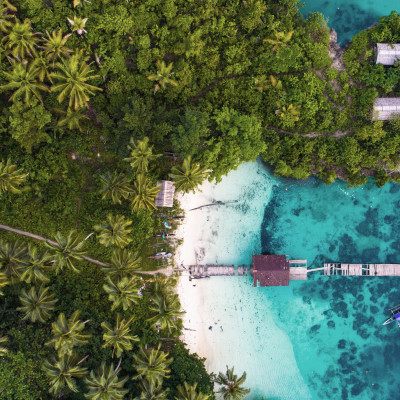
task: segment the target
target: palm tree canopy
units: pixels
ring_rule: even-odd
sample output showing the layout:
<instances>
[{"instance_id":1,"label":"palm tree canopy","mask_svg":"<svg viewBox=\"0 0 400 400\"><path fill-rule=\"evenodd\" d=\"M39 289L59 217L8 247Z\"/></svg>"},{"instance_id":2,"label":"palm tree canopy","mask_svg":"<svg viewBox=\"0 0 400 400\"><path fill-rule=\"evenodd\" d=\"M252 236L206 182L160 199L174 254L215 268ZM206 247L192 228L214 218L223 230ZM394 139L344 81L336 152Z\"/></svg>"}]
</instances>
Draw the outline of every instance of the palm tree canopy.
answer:
<instances>
[{"instance_id":1,"label":"palm tree canopy","mask_svg":"<svg viewBox=\"0 0 400 400\"><path fill-rule=\"evenodd\" d=\"M8 349L2 346L6 341L7 343L8 338L5 336L1 336L0 334L0 357L4 356L8 351Z\"/></svg>"},{"instance_id":2,"label":"palm tree canopy","mask_svg":"<svg viewBox=\"0 0 400 400\"><path fill-rule=\"evenodd\" d=\"M12 193L17 194L21 192L21 190L17 187L24 183L28 174L24 174L21 169L18 169L16 165L12 164L9 158L6 163L2 160L0 163L0 195L4 191L9 191Z\"/></svg>"},{"instance_id":3,"label":"palm tree canopy","mask_svg":"<svg viewBox=\"0 0 400 400\"><path fill-rule=\"evenodd\" d=\"M169 354L160 350L160 344L157 348L152 348L150 352L145 350L146 349L142 346L139 347L139 352L133 356L134 361L133 366L137 370L137 374L132 379L143 378L147 379L149 383L154 384L160 383L164 379L169 377L170 369L168 368L174 359L168 357Z\"/></svg>"},{"instance_id":4,"label":"palm tree canopy","mask_svg":"<svg viewBox=\"0 0 400 400\"><path fill-rule=\"evenodd\" d=\"M222 386L217 392L224 400L239 400L245 397L252 390L245 388L241 387L246 379L246 373L245 371L239 379L234 373L234 368L229 369L227 365L227 368L226 374L224 374L221 371L215 379L215 382Z\"/></svg>"},{"instance_id":5,"label":"palm tree canopy","mask_svg":"<svg viewBox=\"0 0 400 400\"><path fill-rule=\"evenodd\" d=\"M155 85L154 92L157 92L160 88L161 86L164 90L166 86L168 84L169 84L176 87L178 83L169 77L175 74L170 70L172 70L173 62L172 62L167 66L166 66L164 61L157 60L156 65L157 63L157 72L158 73L149 75L147 78L152 81L157 81L157 84Z\"/></svg>"},{"instance_id":6,"label":"palm tree canopy","mask_svg":"<svg viewBox=\"0 0 400 400\"><path fill-rule=\"evenodd\" d=\"M210 397L210 395L206 395L202 393L197 393L196 390L197 386L197 382L192 385L190 385L186 382L184 382L184 386L179 385L177 388L177 395L174 400L208 400Z\"/></svg>"},{"instance_id":7,"label":"palm tree canopy","mask_svg":"<svg viewBox=\"0 0 400 400\"><path fill-rule=\"evenodd\" d=\"M132 278L140 270L141 264L141 257L139 257L137 252L130 252L125 249L115 249L112 254L111 261L110 265L101 269L105 272L112 278L118 279L127 278Z\"/></svg>"},{"instance_id":8,"label":"palm tree canopy","mask_svg":"<svg viewBox=\"0 0 400 400\"><path fill-rule=\"evenodd\" d=\"M54 109L57 113L62 115L57 122L57 126L61 127L66 126L71 130L77 130L80 132L82 132L81 122L85 120L90 120L84 113L83 109L75 110L68 107L66 111L59 109Z\"/></svg>"},{"instance_id":9,"label":"palm tree canopy","mask_svg":"<svg viewBox=\"0 0 400 400\"><path fill-rule=\"evenodd\" d=\"M26 104L29 104L33 94L40 102L42 102L42 98L38 90L48 91L48 87L44 84L38 81L39 77L39 73L42 73L39 64L40 60L36 58L36 61L29 64L29 65L21 63L15 63L12 72L3 72L3 73L8 83L0 87L2 91L14 90L14 91L10 98L10 101L15 101L22 98Z\"/></svg>"},{"instance_id":10,"label":"palm tree canopy","mask_svg":"<svg viewBox=\"0 0 400 400\"><path fill-rule=\"evenodd\" d=\"M42 48L44 51L47 58L54 61L62 57L68 58L72 50L66 47L66 43L71 35L72 34L68 34L64 36L62 34L62 29L57 30L59 31L53 30L51 34L46 30L47 38L44 38L44 45Z\"/></svg>"},{"instance_id":11,"label":"palm tree canopy","mask_svg":"<svg viewBox=\"0 0 400 400\"><path fill-rule=\"evenodd\" d=\"M4 272L0 272L0 296L2 296L5 294L2 292L2 288L3 288L9 284L10 282L7 276Z\"/></svg>"},{"instance_id":12,"label":"palm tree canopy","mask_svg":"<svg viewBox=\"0 0 400 400\"><path fill-rule=\"evenodd\" d=\"M115 282L108 276L106 279L106 282L103 286L104 289L109 296L109 300L113 303L111 310L114 310L120 306L122 306L123 310L125 311L138 301L140 297L138 293L139 288L138 281L132 279L124 278L120 279Z\"/></svg>"},{"instance_id":13,"label":"palm tree canopy","mask_svg":"<svg viewBox=\"0 0 400 400\"><path fill-rule=\"evenodd\" d=\"M72 31L77 33L80 36L84 34L82 33L87 33L86 29L84 29L88 18L84 18L74 15L74 17L73 19L67 18L68 21L72 27Z\"/></svg>"},{"instance_id":14,"label":"palm tree canopy","mask_svg":"<svg viewBox=\"0 0 400 400\"><path fill-rule=\"evenodd\" d=\"M75 231L71 230L68 235L64 237L60 232L56 232L55 239L58 245L46 242L47 247L51 249L53 253L52 257L54 262L53 266L55 269L56 273L58 273L66 267L71 270L75 272L79 272L79 270L75 265L75 261L79 261L83 259L82 256L86 253L82 249L84 242L79 239L76 235Z\"/></svg>"},{"instance_id":15,"label":"palm tree canopy","mask_svg":"<svg viewBox=\"0 0 400 400\"><path fill-rule=\"evenodd\" d=\"M138 335L130 335L131 330L130 327L134 317L132 317L128 320L122 319L121 315L117 313L117 318L115 327L111 327L107 322L103 322L101 325L105 332L103 335L103 339L105 343L103 347L113 347L113 358L115 353L116 357L119 358L124 350L128 351L132 349L132 342L138 342L139 340Z\"/></svg>"},{"instance_id":16,"label":"palm tree canopy","mask_svg":"<svg viewBox=\"0 0 400 400\"><path fill-rule=\"evenodd\" d=\"M173 290L176 284L176 280L172 277L168 277L162 274L157 273L151 282L150 287L151 293L155 296L162 296L170 294Z\"/></svg>"},{"instance_id":17,"label":"palm tree canopy","mask_svg":"<svg viewBox=\"0 0 400 400\"><path fill-rule=\"evenodd\" d=\"M111 199L114 203L121 204L121 199L128 199L133 190L130 180L122 173L111 172L107 172L99 176L102 186L100 193L102 195L102 199Z\"/></svg>"},{"instance_id":18,"label":"palm tree canopy","mask_svg":"<svg viewBox=\"0 0 400 400\"><path fill-rule=\"evenodd\" d=\"M31 287L31 288L27 294L26 289L22 289L19 298L23 306L16 309L25 313L24 319L28 319L34 322L44 322L51 316L51 312L54 308L57 301L55 298L53 293L49 293L49 288L40 287L37 292L35 287Z\"/></svg>"},{"instance_id":19,"label":"palm tree canopy","mask_svg":"<svg viewBox=\"0 0 400 400\"><path fill-rule=\"evenodd\" d=\"M122 388L128 379L128 376L120 380L118 378L118 367L114 371L114 366L111 364L108 368L103 361L97 375L92 370L89 377L85 378L85 382L89 391L85 396L87 399L94 400L122 400L129 391Z\"/></svg>"},{"instance_id":20,"label":"palm tree canopy","mask_svg":"<svg viewBox=\"0 0 400 400\"><path fill-rule=\"evenodd\" d=\"M158 381L156 382L150 382L146 379L141 379L140 382L139 386L141 390L141 392L140 396L135 398L134 400L164 400L167 398L168 390L162 390L162 383Z\"/></svg>"},{"instance_id":21,"label":"palm tree canopy","mask_svg":"<svg viewBox=\"0 0 400 400\"><path fill-rule=\"evenodd\" d=\"M141 209L148 209L146 210L156 209L155 203L155 199L161 187L160 185L154 186L150 180L142 174L138 174L134 183L134 189L132 195L131 206L133 211Z\"/></svg>"},{"instance_id":22,"label":"palm tree canopy","mask_svg":"<svg viewBox=\"0 0 400 400\"><path fill-rule=\"evenodd\" d=\"M80 311L76 310L69 319L66 318L64 313L60 313L56 322L52 323L52 327L53 339L46 343L46 345L54 345L55 350L57 350L59 357L66 355L73 355L73 347L86 344L91 335L83 334L81 333L88 321L83 322L78 319Z\"/></svg>"},{"instance_id":23,"label":"palm tree canopy","mask_svg":"<svg viewBox=\"0 0 400 400\"><path fill-rule=\"evenodd\" d=\"M180 304L178 295L172 294L168 295L160 295L156 296L153 300L154 304L150 308L151 312L156 314L148 319L149 323L153 323L159 326L161 330L167 330L168 333L170 333L177 328L177 320L184 313L180 309Z\"/></svg>"},{"instance_id":24,"label":"palm tree canopy","mask_svg":"<svg viewBox=\"0 0 400 400\"><path fill-rule=\"evenodd\" d=\"M126 220L124 216L120 215L114 216L112 214L108 214L107 218L107 222L100 225L95 225L94 230L100 234L97 237L101 244L107 247L114 245L120 248L127 246L132 240L128 235L133 231L127 228L132 224L132 220Z\"/></svg>"},{"instance_id":25,"label":"palm tree canopy","mask_svg":"<svg viewBox=\"0 0 400 400\"><path fill-rule=\"evenodd\" d=\"M22 266L26 258L26 247L23 243L18 240L12 243L5 242L0 239L0 269L13 284L20 279Z\"/></svg>"},{"instance_id":26,"label":"palm tree canopy","mask_svg":"<svg viewBox=\"0 0 400 400\"><path fill-rule=\"evenodd\" d=\"M42 368L46 373L50 379L50 388L49 392L56 394L66 387L74 392L78 391L76 384L75 378L83 378L87 373L87 368L80 366L84 359L80 360L74 355L70 356L68 355L58 359L54 359L50 361L46 360L45 361Z\"/></svg>"},{"instance_id":27,"label":"palm tree canopy","mask_svg":"<svg viewBox=\"0 0 400 400\"><path fill-rule=\"evenodd\" d=\"M7 33L9 32L10 28L12 28L15 20L15 16L14 13L17 12L17 8L11 4L8 0L1 0L0 3L0 32Z\"/></svg>"},{"instance_id":28,"label":"palm tree canopy","mask_svg":"<svg viewBox=\"0 0 400 400\"><path fill-rule=\"evenodd\" d=\"M51 92L59 92L57 99L60 104L66 99L69 98L69 107L77 110L84 106L88 107L89 95L94 95L94 91L101 91L103 90L86 82L99 77L96 75L90 75L93 71L82 59L80 53L76 53L67 59L63 59L56 64L57 72L51 74L51 77L59 82L51 87Z\"/></svg>"},{"instance_id":29,"label":"palm tree canopy","mask_svg":"<svg viewBox=\"0 0 400 400\"><path fill-rule=\"evenodd\" d=\"M50 269L50 263L51 257L47 253L41 254L36 247L29 244L28 249L27 256L23 263L21 267L21 271L22 271L20 279L28 283L32 283L36 284L41 283L45 283L49 282L49 279L44 271Z\"/></svg>"},{"instance_id":30,"label":"palm tree canopy","mask_svg":"<svg viewBox=\"0 0 400 400\"><path fill-rule=\"evenodd\" d=\"M130 157L124 159L124 161L130 162L131 167L137 171L142 173L147 171L149 162L161 156L160 154L152 154L152 148L149 144L149 137L145 137L141 140L136 142L132 137L130 140L130 145L127 146L131 151Z\"/></svg>"},{"instance_id":31,"label":"palm tree canopy","mask_svg":"<svg viewBox=\"0 0 400 400\"><path fill-rule=\"evenodd\" d=\"M172 167L170 177L175 181L175 185L177 190L181 190L186 193L191 191L195 192L199 185L202 183L206 176L205 171L197 164L193 163L190 156L184 160L182 166L175 167L177 166Z\"/></svg>"},{"instance_id":32,"label":"palm tree canopy","mask_svg":"<svg viewBox=\"0 0 400 400\"><path fill-rule=\"evenodd\" d=\"M24 22L16 21L9 33L3 40L5 43L5 50L11 53L13 57L19 60L25 59L25 56L28 55L33 59L36 54L36 46L38 42L39 38L38 37L39 33L32 32L30 20L25 18Z\"/></svg>"}]
</instances>

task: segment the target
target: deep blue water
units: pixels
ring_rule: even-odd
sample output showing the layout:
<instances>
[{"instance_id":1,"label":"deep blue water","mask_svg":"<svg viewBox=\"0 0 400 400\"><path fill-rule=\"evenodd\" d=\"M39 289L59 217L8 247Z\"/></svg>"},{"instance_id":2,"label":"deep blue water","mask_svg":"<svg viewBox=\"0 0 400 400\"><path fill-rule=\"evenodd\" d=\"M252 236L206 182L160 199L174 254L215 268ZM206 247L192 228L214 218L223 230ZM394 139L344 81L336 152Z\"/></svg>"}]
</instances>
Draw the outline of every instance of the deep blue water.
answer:
<instances>
[{"instance_id":1,"label":"deep blue water","mask_svg":"<svg viewBox=\"0 0 400 400\"><path fill-rule=\"evenodd\" d=\"M338 34L338 41L344 46L355 34L364 29L379 21L379 16L388 15L393 10L400 11L400 2L396 0L309 0L303 0L304 7L300 10L305 17L308 13L316 11L321 12L328 20L328 26L335 29Z\"/></svg>"}]
</instances>

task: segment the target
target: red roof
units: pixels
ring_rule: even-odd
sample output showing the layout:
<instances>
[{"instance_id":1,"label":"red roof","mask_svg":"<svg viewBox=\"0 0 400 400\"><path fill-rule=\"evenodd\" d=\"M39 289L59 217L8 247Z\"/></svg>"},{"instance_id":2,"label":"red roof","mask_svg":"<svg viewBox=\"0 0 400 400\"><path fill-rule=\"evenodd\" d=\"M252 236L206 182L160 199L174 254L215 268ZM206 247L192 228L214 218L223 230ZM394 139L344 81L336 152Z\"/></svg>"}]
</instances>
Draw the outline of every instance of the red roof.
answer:
<instances>
[{"instance_id":1,"label":"red roof","mask_svg":"<svg viewBox=\"0 0 400 400\"><path fill-rule=\"evenodd\" d=\"M286 255L253 255L253 286L258 286L258 281L260 284L260 286L289 286L289 263L286 259Z\"/></svg>"}]
</instances>

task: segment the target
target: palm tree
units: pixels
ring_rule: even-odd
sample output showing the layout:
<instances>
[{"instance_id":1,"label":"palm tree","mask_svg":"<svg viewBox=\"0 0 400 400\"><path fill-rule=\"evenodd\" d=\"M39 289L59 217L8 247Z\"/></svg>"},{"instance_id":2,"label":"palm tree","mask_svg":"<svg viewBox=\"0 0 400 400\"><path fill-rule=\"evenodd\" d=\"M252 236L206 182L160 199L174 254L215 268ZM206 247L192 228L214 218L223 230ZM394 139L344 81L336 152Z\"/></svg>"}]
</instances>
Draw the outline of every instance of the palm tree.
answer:
<instances>
[{"instance_id":1,"label":"palm tree","mask_svg":"<svg viewBox=\"0 0 400 400\"><path fill-rule=\"evenodd\" d=\"M111 199L114 203L121 204L121 198L128 199L133 190L130 180L122 173L117 173L114 171L113 173L107 172L100 176L100 180L102 185L100 192L102 195L102 199Z\"/></svg>"},{"instance_id":2,"label":"palm tree","mask_svg":"<svg viewBox=\"0 0 400 400\"><path fill-rule=\"evenodd\" d=\"M59 357L66 355L73 355L73 347L85 344L92 335L83 334L81 333L88 321L81 322L78 318L80 313L77 309L68 320L63 313L60 313L56 322L52 323L52 327L53 339L46 343L46 345L54 345L55 350L57 350Z\"/></svg>"},{"instance_id":3,"label":"palm tree","mask_svg":"<svg viewBox=\"0 0 400 400\"><path fill-rule=\"evenodd\" d=\"M11 283L15 283L20 278L21 274L21 269L24 262L26 258L26 248L24 244L18 241L18 240L12 243L4 242L0 240L0 269L2 269L6 276L11 282Z\"/></svg>"},{"instance_id":4,"label":"palm tree","mask_svg":"<svg viewBox=\"0 0 400 400\"><path fill-rule=\"evenodd\" d=\"M33 59L36 54L36 46L38 42L39 38L38 37L39 33L32 32L30 20L25 18L24 22L16 21L8 35L3 39L5 42L5 51L10 52L13 57L19 60L25 59L25 56L28 55Z\"/></svg>"},{"instance_id":5,"label":"palm tree","mask_svg":"<svg viewBox=\"0 0 400 400\"><path fill-rule=\"evenodd\" d=\"M5 336L1 337L0 335L0 357L5 356L5 355L8 351L8 349L4 347L2 347L2 344L8 341L8 338Z\"/></svg>"},{"instance_id":6,"label":"palm tree","mask_svg":"<svg viewBox=\"0 0 400 400\"><path fill-rule=\"evenodd\" d=\"M85 242L79 240L78 236L75 236L75 231L71 230L65 238L60 232L56 232L55 239L58 245L48 242L46 242L47 247L51 249L54 253L53 258L54 262L53 266L55 269L56 273L58 273L66 267L70 269L75 272L79 272L79 269L74 265L75 261L81 261L85 252L81 250Z\"/></svg>"},{"instance_id":7,"label":"palm tree","mask_svg":"<svg viewBox=\"0 0 400 400\"><path fill-rule=\"evenodd\" d=\"M82 4L82 1L80 0L73 0L73 7L76 8L77 6ZM90 3L90 1L88 0L82 0L85 2Z\"/></svg>"},{"instance_id":8,"label":"palm tree","mask_svg":"<svg viewBox=\"0 0 400 400\"><path fill-rule=\"evenodd\" d=\"M107 322L103 322L101 325L104 330L106 331L103 335L103 339L105 343L103 347L113 347L113 353L112 357L114 357L114 352L118 359L124 351L132 350L132 341L136 342L140 341L137 335L130 335L131 330L130 327L134 317L132 316L129 320L121 319L122 318L120 314L117 314L117 318L115 327L111 327Z\"/></svg>"},{"instance_id":9,"label":"palm tree","mask_svg":"<svg viewBox=\"0 0 400 400\"><path fill-rule=\"evenodd\" d=\"M60 92L57 98L58 102L61 103L67 98L69 98L69 107L77 110L84 106L88 107L89 95L93 95L95 91L101 91L102 89L87 83L87 81L97 78L97 75L90 75L93 71L80 57L80 53L76 53L68 59L63 59L55 65L59 72L51 73L51 77L60 82L51 87L51 92Z\"/></svg>"},{"instance_id":10,"label":"palm tree","mask_svg":"<svg viewBox=\"0 0 400 400\"><path fill-rule=\"evenodd\" d=\"M142 378L147 379L150 384L162 383L163 379L169 377L170 370L169 367L173 360L172 358L168 358L169 354L160 350L160 344L157 349L153 347L150 352L146 351L144 347L142 346L139 347L139 352L133 356L134 361L133 366L137 371L137 375L134 376L133 379Z\"/></svg>"},{"instance_id":11,"label":"palm tree","mask_svg":"<svg viewBox=\"0 0 400 400\"><path fill-rule=\"evenodd\" d=\"M147 379L141 379L140 382L139 386L141 390L141 392L140 396L135 398L134 400L164 400L167 398L168 390L162 390L162 383L158 381L150 383Z\"/></svg>"},{"instance_id":12,"label":"palm tree","mask_svg":"<svg viewBox=\"0 0 400 400\"><path fill-rule=\"evenodd\" d=\"M153 323L159 326L161 330L167 330L168 333L170 333L177 328L177 319L184 313L180 309L180 304L178 296L174 294L170 295L160 295L156 296L153 300L154 304L150 308L151 313L152 312L156 314L147 320L149 323Z\"/></svg>"},{"instance_id":13,"label":"palm tree","mask_svg":"<svg viewBox=\"0 0 400 400\"><path fill-rule=\"evenodd\" d=\"M90 119L84 114L84 112L82 109L76 110L68 107L66 111L59 109L55 109L56 112L62 115L58 121L56 125L60 127L67 126L71 130L77 130L82 133L81 121Z\"/></svg>"},{"instance_id":14,"label":"palm tree","mask_svg":"<svg viewBox=\"0 0 400 400\"><path fill-rule=\"evenodd\" d=\"M51 78L48 60L40 54L33 60L32 65L32 67L36 73L37 75L37 79L42 83L46 79L48 79L52 84L53 82ZM47 90L47 85L46 88Z\"/></svg>"},{"instance_id":15,"label":"palm tree","mask_svg":"<svg viewBox=\"0 0 400 400\"><path fill-rule=\"evenodd\" d=\"M195 192L195 191L205 178L206 176L205 172L198 164L192 163L191 156L190 156L184 160L182 166L176 167L177 166L172 167L170 177L175 181L175 185L177 190L181 190L186 193L191 191Z\"/></svg>"},{"instance_id":16,"label":"palm tree","mask_svg":"<svg viewBox=\"0 0 400 400\"><path fill-rule=\"evenodd\" d=\"M115 249L112 254L111 261L110 265L102 268L102 271L106 272L111 278L115 278L119 280L125 277L131 278L139 271L141 261L141 257L139 257L137 252L132 253L125 249Z\"/></svg>"},{"instance_id":17,"label":"palm tree","mask_svg":"<svg viewBox=\"0 0 400 400\"><path fill-rule=\"evenodd\" d=\"M58 394L65 386L76 393L78 390L76 384L75 378L83 378L87 373L87 368L79 366L87 357L80 360L74 355L70 356L65 356L58 359L53 359L51 362L46 359L42 368L46 373L50 379L50 393Z\"/></svg>"},{"instance_id":18,"label":"palm tree","mask_svg":"<svg viewBox=\"0 0 400 400\"><path fill-rule=\"evenodd\" d=\"M15 15L13 14L17 12L17 8L11 4L8 0L1 0L0 3L0 32L4 33L8 33L8 32L13 25L15 20Z\"/></svg>"},{"instance_id":19,"label":"palm tree","mask_svg":"<svg viewBox=\"0 0 400 400\"><path fill-rule=\"evenodd\" d=\"M283 45L284 45L289 42L293 35L294 31L291 31L287 33L281 32L274 30L274 39L268 38L267 38L263 40L273 45L272 50L273 52Z\"/></svg>"},{"instance_id":20,"label":"palm tree","mask_svg":"<svg viewBox=\"0 0 400 400\"><path fill-rule=\"evenodd\" d=\"M176 280L175 279L171 277L167 277L161 274L156 274L154 278L151 283L150 287L151 293L155 296L162 296L167 295L172 292L172 291L176 284Z\"/></svg>"},{"instance_id":21,"label":"palm tree","mask_svg":"<svg viewBox=\"0 0 400 400\"><path fill-rule=\"evenodd\" d=\"M136 281L128 278L123 278L115 282L109 277L106 277L107 283L103 285L104 290L108 293L109 299L113 304L111 309L112 311L122 305L124 312L130 307L137 302L139 298L138 291L139 288Z\"/></svg>"},{"instance_id":22,"label":"palm tree","mask_svg":"<svg viewBox=\"0 0 400 400\"><path fill-rule=\"evenodd\" d=\"M141 140L137 142L132 138L130 140L130 145L128 147L131 151L131 156L123 160L130 162L131 167L135 169L138 172L143 173L147 171L149 162L161 156L160 153L156 155L152 154L152 147L148 145L150 138L146 137Z\"/></svg>"},{"instance_id":23,"label":"palm tree","mask_svg":"<svg viewBox=\"0 0 400 400\"><path fill-rule=\"evenodd\" d=\"M91 400L122 400L129 390L122 388L128 379L128 377L118 380L119 364L115 370L112 364L107 368L104 362L103 362L100 367L98 375L91 370L90 377L85 378L85 382L89 391L85 396L87 398Z\"/></svg>"},{"instance_id":24,"label":"palm tree","mask_svg":"<svg viewBox=\"0 0 400 400\"><path fill-rule=\"evenodd\" d=\"M0 296L4 295L3 291L2 293L2 288L8 285L10 282L6 274L2 272L0 272Z\"/></svg>"},{"instance_id":25,"label":"palm tree","mask_svg":"<svg viewBox=\"0 0 400 400\"><path fill-rule=\"evenodd\" d=\"M15 63L12 71L8 72L4 71L3 73L8 83L0 86L2 91L13 90L14 91L9 100L14 101L23 98L26 104L30 105L30 101L33 95L42 103L42 98L39 91L48 91L48 87L39 81L39 72L38 61L29 64L29 65L21 63Z\"/></svg>"},{"instance_id":26,"label":"palm tree","mask_svg":"<svg viewBox=\"0 0 400 400\"><path fill-rule=\"evenodd\" d=\"M85 33L87 33L88 32L84 29L88 18L77 17L76 14L73 19L67 18L68 21L72 27L72 31L75 32L80 36L81 36Z\"/></svg>"},{"instance_id":27,"label":"palm tree","mask_svg":"<svg viewBox=\"0 0 400 400\"><path fill-rule=\"evenodd\" d=\"M27 258L23 262L21 266L21 275L20 279L28 283L32 283L36 284L41 283L46 283L50 280L44 272L50 268L49 260L50 262L51 257L46 253L43 254L39 253L38 249L30 244L28 246Z\"/></svg>"},{"instance_id":28,"label":"palm tree","mask_svg":"<svg viewBox=\"0 0 400 400\"><path fill-rule=\"evenodd\" d=\"M18 169L16 165L12 164L9 158L5 164L3 160L0 163L0 195L4 191L9 191L15 194L21 193L21 189L17 187L24 183L28 174L24 174L21 169Z\"/></svg>"},{"instance_id":29,"label":"palm tree","mask_svg":"<svg viewBox=\"0 0 400 400\"><path fill-rule=\"evenodd\" d=\"M71 35L71 33L64 36L62 34L62 29L57 30L59 31L53 30L51 36L46 29L46 33L48 38L44 38L44 46L41 47L44 51L45 55L48 60L53 61L53 68L54 66L54 62L58 59L64 57L69 59L72 50L66 47L66 43Z\"/></svg>"},{"instance_id":30,"label":"palm tree","mask_svg":"<svg viewBox=\"0 0 400 400\"><path fill-rule=\"evenodd\" d=\"M27 294L26 289L22 289L19 298L23 306L16 309L19 311L25 312L23 319L28 319L34 322L38 321L43 323L51 316L51 312L54 308L56 303L58 300L54 298L54 293L49 293L49 288L40 287L37 293L35 286L31 288Z\"/></svg>"},{"instance_id":31,"label":"palm tree","mask_svg":"<svg viewBox=\"0 0 400 400\"><path fill-rule=\"evenodd\" d=\"M157 72L158 73L149 75L147 78L152 81L157 81L154 88L155 93L160 89L160 85L164 90L166 86L168 84L169 84L175 87L179 85L178 84L177 82L170 78L170 77L175 73L171 72L173 64L172 62L167 66L166 66L164 61L157 60L156 65L157 63Z\"/></svg>"},{"instance_id":32,"label":"palm tree","mask_svg":"<svg viewBox=\"0 0 400 400\"><path fill-rule=\"evenodd\" d=\"M134 183L134 187L132 195L131 206L133 211L141 209L148 209L146 210L156 209L155 203L155 199L161 187L160 185L154 186L150 180L142 174L138 174Z\"/></svg>"},{"instance_id":33,"label":"palm tree","mask_svg":"<svg viewBox=\"0 0 400 400\"><path fill-rule=\"evenodd\" d=\"M115 245L120 248L127 246L132 240L128 235L133 231L127 228L132 224L132 220L126 220L125 217L120 215L114 216L112 214L108 214L107 218L107 222L100 225L95 225L93 229L97 232L99 232L98 239L101 244L107 247Z\"/></svg>"},{"instance_id":34,"label":"palm tree","mask_svg":"<svg viewBox=\"0 0 400 400\"><path fill-rule=\"evenodd\" d=\"M245 371L239 379L234 373L234 368L232 367L231 369L227 367L226 375L220 372L214 381L222 386L217 392L224 400L239 400L245 397L252 390L245 388L241 387L246 379L246 373Z\"/></svg>"},{"instance_id":35,"label":"palm tree","mask_svg":"<svg viewBox=\"0 0 400 400\"><path fill-rule=\"evenodd\" d=\"M177 388L177 395L174 400L208 400L210 397L210 395L206 395L202 393L197 393L196 390L197 386L197 382L192 385L190 385L186 382L184 382L184 386L179 385Z\"/></svg>"},{"instance_id":36,"label":"palm tree","mask_svg":"<svg viewBox=\"0 0 400 400\"><path fill-rule=\"evenodd\" d=\"M255 78L254 81L255 86L258 91L262 92L268 89L270 86L269 82L265 75L263 75L258 78Z\"/></svg>"},{"instance_id":37,"label":"palm tree","mask_svg":"<svg viewBox=\"0 0 400 400\"><path fill-rule=\"evenodd\" d=\"M282 107L281 110L277 110L274 112L282 118L283 118L287 115L292 115L292 117L294 121L298 121L299 119L301 105L295 106L293 104L289 104L287 107L285 106ZM280 102L276 102L277 106L281 108L281 106Z\"/></svg>"}]
</instances>

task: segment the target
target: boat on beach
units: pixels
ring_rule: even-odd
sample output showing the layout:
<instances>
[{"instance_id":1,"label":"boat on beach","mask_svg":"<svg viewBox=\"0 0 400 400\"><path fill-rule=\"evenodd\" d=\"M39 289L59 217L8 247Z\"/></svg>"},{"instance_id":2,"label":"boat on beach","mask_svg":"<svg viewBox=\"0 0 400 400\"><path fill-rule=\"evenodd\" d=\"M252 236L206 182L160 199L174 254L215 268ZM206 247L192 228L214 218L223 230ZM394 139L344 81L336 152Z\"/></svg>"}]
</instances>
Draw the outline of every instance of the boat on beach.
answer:
<instances>
[{"instance_id":1,"label":"boat on beach","mask_svg":"<svg viewBox=\"0 0 400 400\"><path fill-rule=\"evenodd\" d=\"M397 321L397 322L400 328L400 304L388 310L392 313L392 317L391 317L384 322L383 325L387 325L395 321Z\"/></svg>"}]
</instances>

